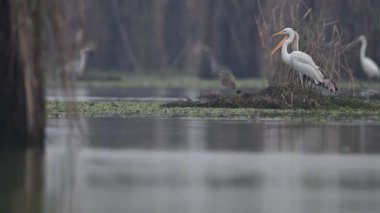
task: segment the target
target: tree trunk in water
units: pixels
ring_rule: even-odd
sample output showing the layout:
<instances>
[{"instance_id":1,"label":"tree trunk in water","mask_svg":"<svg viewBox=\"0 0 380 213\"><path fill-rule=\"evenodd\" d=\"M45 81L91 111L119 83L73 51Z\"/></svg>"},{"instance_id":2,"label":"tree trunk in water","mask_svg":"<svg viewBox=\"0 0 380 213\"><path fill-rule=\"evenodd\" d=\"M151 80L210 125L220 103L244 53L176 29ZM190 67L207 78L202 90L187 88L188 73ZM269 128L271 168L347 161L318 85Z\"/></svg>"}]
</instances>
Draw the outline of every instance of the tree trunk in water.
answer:
<instances>
[{"instance_id":1,"label":"tree trunk in water","mask_svg":"<svg viewBox=\"0 0 380 213\"><path fill-rule=\"evenodd\" d=\"M40 50L39 1L33 4L27 0L18 1L6 0L0 1L0 99L3 100L0 109L1 114L0 119L0 147L11 147L18 146L22 147L31 146L42 146L44 135L44 127L45 123L44 112L43 75L40 65Z\"/></svg>"}]
</instances>

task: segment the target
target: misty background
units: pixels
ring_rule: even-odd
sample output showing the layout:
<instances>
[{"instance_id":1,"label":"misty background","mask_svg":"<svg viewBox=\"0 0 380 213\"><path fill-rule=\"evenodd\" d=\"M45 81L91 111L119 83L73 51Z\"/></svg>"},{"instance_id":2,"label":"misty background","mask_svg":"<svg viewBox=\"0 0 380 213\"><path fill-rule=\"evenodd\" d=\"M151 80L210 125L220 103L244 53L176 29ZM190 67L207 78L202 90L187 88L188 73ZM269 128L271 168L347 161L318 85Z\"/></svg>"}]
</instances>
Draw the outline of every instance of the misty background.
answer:
<instances>
[{"instance_id":1,"label":"misty background","mask_svg":"<svg viewBox=\"0 0 380 213\"><path fill-rule=\"evenodd\" d=\"M88 70L102 72L139 73L172 73L196 75L203 78L212 78L209 65L209 58L200 49L205 46L210 48L211 52L220 64L227 66L240 78L245 77L258 77L263 76L263 65L268 58L268 54L260 41L259 26L257 21L258 17L268 18L275 17L283 22L284 27L293 27L296 31L298 26L293 26L290 18L291 14L285 12L281 18L279 11L290 11L299 10L298 14L304 15L311 8L311 18L320 19L339 29L344 42L349 43L361 34L367 35L369 43L367 55L373 58L376 62L380 63L380 43L377 39L380 35L380 14L376 8L380 8L380 2L375 0L358 1L354 0L307 0L303 1L295 0L284 1L280 0L146 0L111 0L107 1L95 0L91 1L85 0L75 1L71 0L66 5L66 9L72 30L76 31L82 28L86 39L96 44L96 50L90 57L88 63ZM355 76L364 77L359 65L359 44L347 51L346 56ZM307 38L301 36L300 44L307 42ZM327 34L326 44L329 38ZM282 30L278 29L272 33Z\"/></svg>"}]
</instances>

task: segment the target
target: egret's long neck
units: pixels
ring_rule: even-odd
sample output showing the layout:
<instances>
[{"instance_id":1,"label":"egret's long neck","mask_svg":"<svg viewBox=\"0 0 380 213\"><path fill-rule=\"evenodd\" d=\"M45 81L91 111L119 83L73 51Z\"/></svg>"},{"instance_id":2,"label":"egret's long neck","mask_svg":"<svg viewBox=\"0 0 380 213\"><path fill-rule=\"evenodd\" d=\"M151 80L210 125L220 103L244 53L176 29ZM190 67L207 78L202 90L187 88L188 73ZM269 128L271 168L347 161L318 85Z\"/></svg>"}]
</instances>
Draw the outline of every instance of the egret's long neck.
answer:
<instances>
[{"instance_id":1,"label":"egret's long neck","mask_svg":"<svg viewBox=\"0 0 380 213\"><path fill-rule=\"evenodd\" d=\"M289 35L289 38L285 41L283 46L281 50L281 55L282 59L286 64L290 65L291 62L291 58L289 53L288 52L288 45L292 43L294 39L294 33L293 33Z\"/></svg>"},{"instance_id":2,"label":"egret's long neck","mask_svg":"<svg viewBox=\"0 0 380 213\"><path fill-rule=\"evenodd\" d=\"M85 63L85 62L87 59L87 50L86 49L82 49L80 52L80 59L81 63Z\"/></svg>"},{"instance_id":3,"label":"egret's long neck","mask_svg":"<svg viewBox=\"0 0 380 213\"><path fill-rule=\"evenodd\" d=\"M84 49L80 50L80 57L86 57L87 55L87 49Z\"/></svg>"},{"instance_id":4,"label":"egret's long neck","mask_svg":"<svg viewBox=\"0 0 380 213\"><path fill-rule=\"evenodd\" d=\"M299 35L296 31L295 34L294 41L292 43L292 51L298 51L299 49Z\"/></svg>"},{"instance_id":5,"label":"egret's long neck","mask_svg":"<svg viewBox=\"0 0 380 213\"><path fill-rule=\"evenodd\" d=\"M362 39L362 43L360 51L360 58L363 59L365 58L365 54L367 46L367 40L366 39Z\"/></svg>"},{"instance_id":6,"label":"egret's long neck","mask_svg":"<svg viewBox=\"0 0 380 213\"><path fill-rule=\"evenodd\" d=\"M209 56L210 56L211 68L212 72L217 73L219 70L220 72L219 67L221 67L217 65L219 65L216 59L212 53L210 51Z\"/></svg>"}]
</instances>

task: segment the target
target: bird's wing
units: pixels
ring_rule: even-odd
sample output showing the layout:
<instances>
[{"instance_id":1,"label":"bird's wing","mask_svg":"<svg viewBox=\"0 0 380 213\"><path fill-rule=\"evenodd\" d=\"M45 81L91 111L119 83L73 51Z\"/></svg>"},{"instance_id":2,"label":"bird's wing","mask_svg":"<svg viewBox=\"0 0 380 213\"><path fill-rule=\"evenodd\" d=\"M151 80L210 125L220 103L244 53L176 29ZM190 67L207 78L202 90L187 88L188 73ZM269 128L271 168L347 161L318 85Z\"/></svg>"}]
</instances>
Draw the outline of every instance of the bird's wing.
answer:
<instances>
[{"instance_id":1,"label":"bird's wing","mask_svg":"<svg viewBox=\"0 0 380 213\"><path fill-rule=\"evenodd\" d=\"M364 71L371 77L376 76L380 76L380 71L378 65L371 59L367 57L363 60L362 64Z\"/></svg>"},{"instance_id":2,"label":"bird's wing","mask_svg":"<svg viewBox=\"0 0 380 213\"><path fill-rule=\"evenodd\" d=\"M224 76L230 75L234 76L231 70L228 68L224 66L222 67L220 67L220 69L216 71L216 73L219 77Z\"/></svg>"},{"instance_id":3,"label":"bird's wing","mask_svg":"<svg viewBox=\"0 0 380 213\"><path fill-rule=\"evenodd\" d=\"M312 58L310 56L305 53L298 51L294 52L292 52L291 57L291 64L294 69L300 73L301 73L311 78L317 83L319 82L319 83L323 82L324 77L319 68L314 62Z\"/></svg>"},{"instance_id":4,"label":"bird's wing","mask_svg":"<svg viewBox=\"0 0 380 213\"><path fill-rule=\"evenodd\" d=\"M303 52L299 51L295 51L293 52L292 53L292 60L296 60L302 63L308 64L308 65L313 67L320 78L324 79L324 76L320 70L320 67L316 65L311 56Z\"/></svg>"},{"instance_id":5,"label":"bird's wing","mask_svg":"<svg viewBox=\"0 0 380 213\"><path fill-rule=\"evenodd\" d=\"M223 86L229 87L233 89L236 89L236 85L235 83L236 79L231 70L227 69L223 70L222 70L217 73L219 77L219 79Z\"/></svg>"},{"instance_id":6,"label":"bird's wing","mask_svg":"<svg viewBox=\"0 0 380 213\"><path fill-rule=\"evenodd\" d=\"M315 63L311 57L307 54L303 52L299 51L295 51L293 52L292 53L292 58L293 58L303 63L306 63L314 67L319 68Z\"/></svg>"}]
</instances>

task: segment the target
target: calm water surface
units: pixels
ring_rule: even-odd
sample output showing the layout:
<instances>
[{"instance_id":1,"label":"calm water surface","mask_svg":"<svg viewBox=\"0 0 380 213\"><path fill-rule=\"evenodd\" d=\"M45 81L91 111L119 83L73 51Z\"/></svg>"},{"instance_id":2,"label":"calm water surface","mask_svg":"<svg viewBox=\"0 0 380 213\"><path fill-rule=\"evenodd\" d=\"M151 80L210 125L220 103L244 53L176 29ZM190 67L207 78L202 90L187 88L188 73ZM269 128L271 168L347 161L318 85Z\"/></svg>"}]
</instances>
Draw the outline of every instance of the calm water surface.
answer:
<instances>
[{"instance_id":1,"label":"calm water surface","mask_svg":"<svg viewBox=\"0 0 380 213\"><path fill-rule=\"evenodd\" d=\"M125 213L244 213L248 212L269 213L357 213L380 213L380 123L359 121L351 122L331 122L319 123L296 121L266 120L225 120L163 119L143 118L109 118L66 119L48 119L46 148L44 152L33 150L13 152L0 150L0 166L3 172L0 176L0 212L14 213L33 212L56 213ZM128 90L113 88L101 90L84 88L81 95L75 94L78 101L93 100L157 100L162 101L175 97L196 97L203 91L185 90L156 90L152 95L152 89ZM49 90L47 99L60 100L64 99L59 90L55 91Z\"/></svg>"},{"instance_id":2,"label":"calm water surface","mask_svg":"<svg viewBox=\"0 0 380 213\"><path fill-rule=\"evenodd\" d=\"M80 212L86 213L123 212L164 213L187 212L191 213L263 212L302 213L309 212L349 213L353 212L376 213L380 212L380 138L379 123L358 122L354 123L327 123L291 122L270 120L258 121L217 121L182 119L120 118L97 118L74 121L63 119L50 119L47 131L48 137L43 169L44 185L42 196L44 212Z\"/></svg>"},{"instance_id":3,"label":"calm water surface","mask_svg":"<svg viewBox=\"0 0 380 213\"><path fill-rule=\"evenodd\" d=\"M110 86L106 87L102 86L81 85L72 90L72 96L75 96L75 101L163 101L165 102L179 100L195 99L202 95L206 95L212 93L230 93L231 91L224 89L212 88L208 89L204 89L172 88L163 88L147 87L139 88L117 87ZM68 100L66 91L59 87L49 87L47 91L46 99L53 101L63 101ZM241 89L246 92L250 92L255 91L255 89Z\"/></svg>"},{"instance_id":4,"label":"calm water surface","mask_svg":"<svg viewBox=\"0 0 380 213\"><path fill-rule=\"evenodd\" d=\"M189 98L193 99L199 97L200 95L210 93L214 89L196 89L174 88L159 88L149 87L139 88L113 87L111 86L107 87L103 87L87 85L82 85L75 88L72 92L75 97L76 101L166 101L164 102L170 101ZM59 87L52 87L48 88L46 97L48 99L46 100L63 101L67 100L67 91L66 91Z\"/></svg>"}]
</instances>

